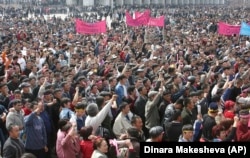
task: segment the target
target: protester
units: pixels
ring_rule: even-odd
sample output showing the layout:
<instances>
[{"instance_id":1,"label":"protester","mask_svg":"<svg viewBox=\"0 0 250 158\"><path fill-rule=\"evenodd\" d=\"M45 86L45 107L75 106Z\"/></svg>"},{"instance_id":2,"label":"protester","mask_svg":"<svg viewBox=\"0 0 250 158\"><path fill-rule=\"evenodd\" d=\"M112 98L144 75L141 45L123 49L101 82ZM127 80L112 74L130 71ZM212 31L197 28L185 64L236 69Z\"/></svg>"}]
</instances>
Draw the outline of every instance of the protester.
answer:
<instances>
[{"instance_id":1,"label":"protester","mask_svg":"<svg viewBox=\"0 0 250 158\"><path fill-rule=\"evenodd\" d=\"M128 116L130 115L128 115L130 111L130 105L126 102L122 102L119 107L121 112L118 115L115 120L113 127L114 134L115 134L118 139L122 134L125 134L128 128L132 127L131 122L131 117Z\"/></svg>"},{"instance_id":2,"label":"protester","mask_svg":"<svg viewBox=\"0 0 250 158\"><path fill-rule=\"evenodd\" d=\"M40 114L43 110L44 106L41 100L38 100L38 102L33 101L31 104L33 105L32 112L32 113L25 117L24 121L25 123L25 132L26 136L25 147L25 151L33 154L37 157L39 158L46 157L46 153L48 152L47 141L47 135L44 123L41 117L40 118Z\"/></svg>"},{"instance_id":3,"label":"protester","mask_svg":"<svg viewBox=\"0 0 250 158\"><path fill-rule=\"evenodd\" d=\"M236 134L237 138L237 141L249 141L250 135L249 135L250 133L248 129L249 117L249 111L247 110L242 110L239 112L240 118L240 120L237 126Z\"/></svg>"},{"instance_id":4,"label":"protester","mask_svg":"<svg viewBox=\"0 0 250 158\"><path fill-rule=\"evenodd\" d=\"M18 125L20 130L23 130L24 128L24 118L22 108L21 100L13 100L11 101L9 106L14 108L8 113L6 120L6 128L11 124L13 124Z\"/></svg>"},{"instance_id":5,"label":"protester","mask_svg":"<svg viewBox=\"0 0 250 158\"><path fill-rule=\"evenodd\" d=\"M59 130L57 134L56 149L56 151L58 158L64 158L68 157L73 156L77 158L81 158L80 145L80 140L77 135L75 128L76 128L76 124L72 124L66 119L61 119L59 122Z\"/></svg>"},{"instance_id":6,"label":"protester","mask_svg":"<svg viewBox=\"0 0 250 158\"><path fill-rule=\"evenodd\" d=\"M185 124L187 125L183 125L182 130L182 134L179 139L178 142L193 142L193 126L190 124Z\"/></svg>"},{"instance_id":7,"label":"protester","mask_svg":"<svg viewBox=\"0 0 250 158\"><path fill-rule=\"evenodd\" d=\"M108 157L105 155L108 151L108 145L105 139L103 138L98 138L94 140L94 152L92 154L91 158L101 157L106 158Z\"/></svg>"},{"instance_id":8,"label":"protester","mask_svg":"<svg viewBox=\"0 0 250 158\"><path fill-rule=\"evenodd\" d=\"M218 125L215 125L212 130L213 138L214 136L213 142L232 142L235 138L236 134L236 130L238 122L239 122L239 119L236 115L234 118L234 122L232 126L232 130L231 128L229 133L226 128L226 127L222 125L222 123Z\"/></svg>"},{"instance_id":9,"label":"protester","mask_svg":"<svg viewBox=\"0 0 250 158\"><path fill-rule=\"evenodd\" d=\"M91 158L91 156L94 150L93 148L93 144L92 140L89 139L89 138L92 134L92 130L94 129L90 126L84 126L86 127L82 127L80 130L80 136L81 136L83 140L82 139L80 144L81 148L81 151L84 158Z\"/></svg>"},{"instance_id":10,"label":"protester","mask_svg":"<svg viewBox=\"0 0 250 158\"><path fill-rule=\"evenodd\" d=\"M11 124L10 124L7 129L9 133L9 137L4 144L3 149L3 157L10 158L21 157L24 152L25 152L24 145L20 139L19 138L19 126Z\"/></svg>"},{"instance_id":11,"label":"protester","mask_svg":"<svg viewBox=\"0 0 250 158\"><path fill-rule=\"evenodd\" d=\"M147 142L162 142L163 140L164 131L162 127L160 126L154 126L156 127L152 127L149 132L149 136L150 136L148 140L145 141Z\"/></svg>"}]
</instances>

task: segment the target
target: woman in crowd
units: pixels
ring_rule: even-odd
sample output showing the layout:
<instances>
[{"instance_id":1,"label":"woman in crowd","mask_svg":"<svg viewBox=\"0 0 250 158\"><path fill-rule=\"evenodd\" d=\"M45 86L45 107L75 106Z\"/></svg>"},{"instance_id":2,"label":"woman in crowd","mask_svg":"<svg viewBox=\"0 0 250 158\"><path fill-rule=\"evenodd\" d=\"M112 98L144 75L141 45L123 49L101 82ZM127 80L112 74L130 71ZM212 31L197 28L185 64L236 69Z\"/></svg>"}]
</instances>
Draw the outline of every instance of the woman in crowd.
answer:
<instances>
[{"instance_id":1,"label":"woman in crowd","mask_svg":"<svg viewBox=\"0 0 250 158\"><path fill-rule=\"evenodd\" d=\"M92 126L84 126L86 127L82 127L79 133L80 133L80 135L82 138L81 143L80 141L81 150L83 157L81 158L91 158L91 156L94 150L93 148L93 144L92 140L89 139L91 135L93 130Z\"/></svg>"},{"instance_id":2,"label":"woman in crowd","mask_svg":"<svg viewBox=\"0 0 250 158\"><path fill-rule=\"evenodd\" d=\"M236 135L236 130L237 124L239 120L239 119L236 115L234 118L234 122L231 129L230 128L230 133L226 132L229 130L223 125L223 123L216 125L212 128L212 132L213 138L214 136L213 142L232 142L234 139Z\"/></svg>"},{"instance_id":3,"label":"woman in crowd","mask_svg":"<svg viewBox=\"0 0 250 158\"><path fill-rule=\"evenodd\" d=\"M95 139L93 143L94 144L93 148L94 146L94 151L91 157L92 158L108 158L106 155L106 154L108 151L108 146L107 141L103 138L98 137L98 138Z\"/></svg>"},{"instance_id":4,"label":"woman in crowd","mask_svg":"<svg viewBox=\"0 0 250 158\"><path fill-rule=\"evenodd\" d=\"M76 134L76 124L72 124L66 119L61 119L63 120L59 120L59 125L58 123L59 129L57 135L56 147L56 151L58 158L69 158L73 156L75 158L81 158L80 145L80 140L78 136Z\"/></svg>"}]
</instances>

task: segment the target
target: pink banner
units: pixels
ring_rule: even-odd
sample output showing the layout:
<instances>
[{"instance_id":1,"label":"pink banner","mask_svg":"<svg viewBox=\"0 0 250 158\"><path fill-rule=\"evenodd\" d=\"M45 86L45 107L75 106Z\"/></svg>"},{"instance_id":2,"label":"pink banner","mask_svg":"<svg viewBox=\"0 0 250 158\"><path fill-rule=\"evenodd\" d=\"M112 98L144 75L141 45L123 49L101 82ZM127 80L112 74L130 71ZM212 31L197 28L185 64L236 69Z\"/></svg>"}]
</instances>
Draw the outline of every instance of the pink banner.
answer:
<instances>
[{"instance_id":1,"label":"pink banner","mask_svg":"<svg viewBox=\"0 0 250 158\"><path fill-rule=\"evenodd\" d=\"M223 22L219 22L218 27L218 33L222 35L232 35L237 34L237 36L240 32L240 30L241 26L239 25L230 25Z\"/></svg>"},{"instance_id":2,"label":"pink banner","mask_svg":"<svg viewBox=\"0 0 250 158\"><path fill-rule=\"evenodd\" d=\"M144 12L140 13L142 12L137 12L136 10L135 14L135 18L137 18L144 14Z\"/></svg>"},{"instance_id":3,"label":"pink banner","mask_svg":"<svg viewBox=\"0 0 250 158\"><path fill-rule=\"evenodd\" d=\"M144 15L142 15L137 18L133 19L131 15L130 16L129 12L127 12L125 13L126 17L126 24L129 26L136 26L147 25L150 17L150 10L146 10L143 14Z\"/></svg>"},{"instance_id":4,"label":"pink banner","mask_svg":"<svg viewBox=\"0 0 250 158\"><path fill-rule=\"evenodd\" d=\"M159 16L161 17L155 18L150 17L148 24L148 26L156 26L163 27L164 25L164 16Z\"/></svg>"},{"instance_id":5,"label":"pink banner","mask_svg":"<svg viewBox=\"0 0 250 158\"><path fill-rule=\"evenodd\" d=\"M78 33L85 34L97 34L106 33L106 21L104 20L99 22L93 23L87 23L81 20L77 19L76 18L75 24L76 28L76 32Z\"/></svg>"}]
</instances>

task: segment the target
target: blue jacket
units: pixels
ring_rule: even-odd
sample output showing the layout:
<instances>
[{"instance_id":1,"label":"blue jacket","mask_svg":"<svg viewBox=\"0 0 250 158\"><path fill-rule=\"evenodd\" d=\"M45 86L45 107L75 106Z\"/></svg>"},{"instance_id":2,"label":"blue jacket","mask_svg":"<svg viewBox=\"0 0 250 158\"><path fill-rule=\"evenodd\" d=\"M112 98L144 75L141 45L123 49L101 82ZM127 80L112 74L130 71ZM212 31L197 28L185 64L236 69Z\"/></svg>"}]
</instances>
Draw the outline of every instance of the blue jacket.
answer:
<instances>
[{"instance_id":1,"label":"blue jacket","mask_svg":"<svg viewBox=\"0 0 250 158\"><path fill-rule=\"evenodd\" d=\"M59 118L62 119L70 119L73 114L74 116L74 112L67 108L62 108L61 113L60 111Z\"/></svg>"},{"instance_id":2,"label":"blue jacket","mask_svg":"<svg viewBox=\"0 0 250 158\"><path fill-rule=\"evenodd\" d=\"M50 117L47 111L44 111L40 113L40 117L43 119L47 134L53 133L51 132L55 129L53 129L53 125Z\"/></svg>"},{"instance_id":3,"label":"blue jacket","mask_svg":"<svg viewBox=\"0 0 250 158\"><path fill-rule=\"evenodd\" d=\"M182 88L177 92L173 94L172 93L171 99L174 103L175 102L182 96L183 96L183 95L185 92L186 88L184 87Z\"/></svg>"},{"instance_id":4,"label":"blue jacket","mask_svg":"<svg viewBox=\"0 0 250 158\"><path fill-rule=\"evenodd\" d=\"M82 116L81 118L77 117L76 119L77 127L77 131L80 131L81 128L85 126L86 115Z\"/></svg>"},{"instance_id":5,"label":"blue jacket","mask_svg":"<svg viewBox=\"0 0 250 158\"><path fill-rule=\"evenodd\" d=\"M32 113L24 118L25 124L26 139L25 148L27 149L34 150L38 150L43 149L46 145L47 147L47 138L45 126L43 121L41 117L34 112L32 112Z\"/></svg>"},{"instance_id":6,"label":"blue jacket","mask_svg":"<svg viewBox=\"0 0 250 158\"><path fill-rule=\"evenodd\" d=\"M227 88L222 95L221 98L223 102L223 103L228 100L229 100L229 97L231 93L232 89L231 88Z\"/></svg>"},{"instance_id":7,"label":"blue jacket","mask_svg":"<svg viewBox=\"0 0 250 158\"><path fill-rule=\"evenodd\" d=\"M195 141L199 141L200 137L201 139L202 131L202 121L198 120L197 119L194 123L193 128L194 126L194 131L193 140Z\"/></svg>"},{"instance_id":8,"label":"blue jacket","mask_svg":"<svg viewBox=\"0 0 250 158\"><path fill-rule=\"evenodd\" d=\"M124 90L123 86L119 83L118 83L115 88L115 93L116 93L118 97L117 98L117 105L119 106L122 102L123 97L125 96L124 91Z\"/></svg>"}]
</instances>

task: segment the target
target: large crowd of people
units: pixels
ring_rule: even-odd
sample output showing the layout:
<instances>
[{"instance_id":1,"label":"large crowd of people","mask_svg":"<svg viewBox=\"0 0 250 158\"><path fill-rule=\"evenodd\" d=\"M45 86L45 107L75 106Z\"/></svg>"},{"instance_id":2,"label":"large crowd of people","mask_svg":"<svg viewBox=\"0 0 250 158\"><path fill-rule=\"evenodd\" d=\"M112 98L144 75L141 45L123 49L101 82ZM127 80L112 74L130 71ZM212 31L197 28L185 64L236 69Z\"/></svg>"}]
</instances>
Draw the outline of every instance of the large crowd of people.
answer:
<instances>
[{"instance_id":1,"label":"large crowd of people","mask_svg":"<svg viewBox=\"0 0 250 158\"><path fill-rule=\"evenodd\" d=\"M67 158L71 157L80 158L111 158L115 157L124 158L140 158L140 142L225 142L250 141L249 121L250 95L250 59L250 38L237 35L227 36L219 35L217 31L217 23L221 21L234 25L240 24L242 20L248 22L249 13L247 9L210 6L179 6L160 8L149 7L151 11L151 16L156 17L161 15L165 16L165 24L164 28L143 26L139 27L130 27L126 25L125 16L125 11L142 11L148 7L137 8L117 7L112 10L107 8L88 14L69 11L68 16L64 19L53 17L45 19L42 10L35 16L29 17L18 13L23 12L28 14L35 13L35 9L25 9L5 8L0 21L0 131L1 155L5 158L35 157L40 158ZM113 19L105 34L84 35L75 32L75 17L87 21L92 18L97 21L108 16Z\"/></svg>"}]
</instances>

